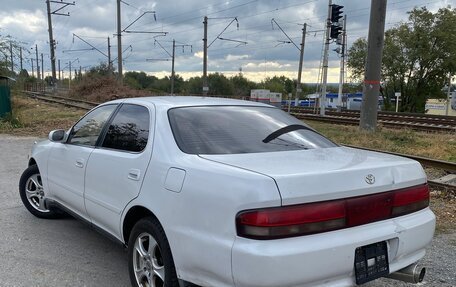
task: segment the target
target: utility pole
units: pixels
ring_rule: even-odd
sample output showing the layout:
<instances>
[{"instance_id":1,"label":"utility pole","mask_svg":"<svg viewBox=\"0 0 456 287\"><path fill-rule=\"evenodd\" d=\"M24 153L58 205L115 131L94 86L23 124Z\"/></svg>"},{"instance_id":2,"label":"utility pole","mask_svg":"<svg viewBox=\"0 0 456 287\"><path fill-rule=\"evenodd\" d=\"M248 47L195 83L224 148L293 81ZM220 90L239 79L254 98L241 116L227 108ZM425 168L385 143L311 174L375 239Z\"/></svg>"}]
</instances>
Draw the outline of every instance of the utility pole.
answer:
<instances>
[{"instance_id":1,"label":"utility pole","mask_svg":"<svg viewBox=\"0 0 456 287\"><path fill-rule=\"evenodd\" d=\"M203 21L204 27L203 47L203 96L207 96L207 94L209 89L207 81L207 32L208 26L207 28L208 22L208 18L209 17L205 16Z\"/></svg>"},{"instance_id":2,"label":"utility pole","mask_svg":"<svg viewBox=\"0 0 456 287\"><path fill-rule=\"evenodd\" d=\"M33 65L34 61L33 63L33 58L30 58L31 62L32 70L32 78L34 75L34 63Z\"/></svg>"},{"instance_id":3,"label":"utility pole","mask_svg":"<svg viewBox=\"0 0 456 287\"><path fill-rule=\"evenodd\" d=\"M320 115L323 116L325 115L326 95L327 85L328 63L328 55L330 39L331 19L332 4L332 0L329 0L328 9L328 16L326 25L326 29L325 38L326 36L324 51L323 62L323 66L322 87L320 101Z\"/></svg>"},{"instance_id":4,"label":"utility pole","mask_svg":"<svg viewBox=\"0 0 456 287\"><path fill-rule=\"evenodd\" d=\"M449 114L451 103L451 80L452 78L450 73L449 75L448 82L447 99L446 112L446 116L450 115Z\"/></svg>"},{"instance_id":5,"label":"utility pole","mask_svg":"<svg viewBox=\"0 0 456 287\"><path fill-rule=\"evenodd\" d=\"M248 42L231 39L224 38L220 37L235 21L237 25L237 29L239 29L239 22L237 18L238 17L225 17L209 18L212 19L232 19L229 23L215 38L208 46L207 30L208 28L208 19L209 19L206 15L203 22L204 26L204 37L203 41L204 45L203 74L203 96L207 96L209 89L207 81L207 56L208 58L207 52L208 48L217 40L220 40L234 42L241 44L248 44L246 43Z\"/></svg>"},{"instance_id":6,"label":"utility pole","mask_svg":"<svg viewBox=\"0 0 456 287\"><path fill-rule=\"evenodd\" d=\"M112 71L112 67L111 56L111 52L110 37L107 38L108 44L108 68L111 73Z\"/></svg>"},{"instance_id":7,"label":"utility pole","mask_svg":"<svg viewBox=\"0 0 456 287\"><path fill-rule=\"evenodd\" d=\"M74 0L72 3L68 2L64 2L63 0L58 1L54 0L46 0L47 11L48 17L48 24L49 40L50 54L51 66L53 82L55 81L56 77L56 62L55 51L56 43L53 37L52 16L53 15L65 16L69 16L71 14L67 13L60 13L61 10L70 5L75 5L75 4ZM61 6L54 11L51 11L51 2Z\"/></svg>"},{"instance_id":8,"label":"utility pole","mask_svg":"<svg viewBox=\"0 0 456 287\"><path fill-rule=\"evenodd\" d=\"M14 75L14 67L13 56L13 52L12 43L10 40L10 55L11 67L11 71Z\"/></svg>"},{"instance_id":9,"label":"utility pole","mask_svg":"<svg viewBox=\"0 0 456 287\"><path fill-rule=\"evenodd\" d=\"M117 59L118 63L118 81L122 86L123 81L123 77L122 58L122 50L121 31L121 0L117 0L117 41L118 55Z\"/></svg>"},{"instance_id":10,"label":"utility pole","mask_svg":"<svg viewBox=\"0 0 456 287\"><path fill-rule=\"evenodd\" d=\"M71 82L72 74L71 59L69 62L69 91L71 88Z\"/></svg>"},{"instance_id":11,"label":"utility pole","mask_svg":"<svg viewBox=\"0 0 456 287\"><path fill-rule=\"evenodd\" d=\"M45 79L44 72L44 64L43 57L43 53L41 53L41 73L43 81Z\"/></svg>"},{"instance_id":12,"label":"utility pole","mask_svg":"<svg viewBox=\"0 0 456 287\"><path fill-rule=\"evenodd\" d=\"M366 64L364 81L363 94L360 116L360 129L371 132L375 131L377 123L378 100L380 89L382 55L384 40L385 19L386 15L387 0L371 0L371 8L369 26L368 44Z\"/></svg>"},{"instance_id":13,"label":"utility pole","mask_svg":"<svg viewBox=\"0 0 456 287\"><path fill-rule=\"evenodd\" d=\"M60 59L58 61L58 67L59 73L58 76L60 82L61 79L61 72Z\"/></svg>"},{"instance_id":14,"label":"utility pole","mask_svg":"<svg viewBox=\"0 0 456 287\"><path fill-rule=\"evenodd\" d=\"M298 106L299 98L302 91L301 84L302 68L303 64L303 60L305 44L306 32L307 25L305 22L303 25L302 34L302 38L300 50L300 57L299 66L297 83L296 90L296 99L295 106Z\"/></svg>"},{"instance_id":15,"label":"utility pole","mask_svg":"<svg viewBox=\"0 0 456 287\"><path fill-rule=\"evenodd\" d=\"M172 66L171 83L171 96L175 95L174 94L174 89L175 71L174 67L175 63L175 40L173 39L172 56Z\"/></svg>"},{"instance_id":16,"label":"utility pole","mask_svg":"<svg viewBox=\"0 0 456 287\"><path fill-rule=\"evenodd\" d=\"M339 86L338 95L337 107L337 111L340 112L342 107L343 87L344 82L345 70L345 61L346 41L346 23L347 19L346 15L344 15L343 22L342 43L341 51L340 68Z\"/></svg>"},{"instance_id":17,"label":"utility pole","mask_svg":"<svg viewBox=\"0 0 456 287\"><path fill-rule=\"evenodd\" d=\"M184 53L185 46L186 47L190 47L191 51L192 49L192 45L184 44L180 44L176 45L176 43L175 39L173 39L172 44L172 50L171 54L167 49L165 49L161 43L157 40L154 41L154 45L158 44L161 49L166 52L166 54L170 57L171 57L172 64L172 68L170 80L171 84L171 95L174 95L174 91L175 73L175 51L176 47L182 47ZM165 58L163 59L146 59L146 61L168 61L171 59Z\"/></svg>"},{"instance_id":18,"label":"utility pole","mask_svg":"<svg viewBox=\"0 0 456 287\"><path fill-rule=\"evenodd\" d=\"M55 55L54 48L55 50L55 45L53 37L52 20L51 13L50 0L46 0L47 9L48 19L48 29L49 35L50 53L51 63L52 75L53 79L56 79L55 60Z\"/></svg>"},{"instance_id":19,"label":"utility pole","mask_svg":"<svg viewBox=\"0 0 456 287\"><path fill-rule=\"evenodd\" d=\"M40 80L41 78L40 74L40 70L38 56L38 50L37 45L35 45L36 57L36 61L37 75L37 79Z\"/></svg>"},{"instance_id":20,"label":"utility pole","mask_svg":"<svg viewBox=\"0 0 456 287\"><path fill-rule=\"evenodd\" d=\"M22 72L23 68L23 58L22 51L22 47L20 47L20 72Z\"/></svg>"}]
</instances>

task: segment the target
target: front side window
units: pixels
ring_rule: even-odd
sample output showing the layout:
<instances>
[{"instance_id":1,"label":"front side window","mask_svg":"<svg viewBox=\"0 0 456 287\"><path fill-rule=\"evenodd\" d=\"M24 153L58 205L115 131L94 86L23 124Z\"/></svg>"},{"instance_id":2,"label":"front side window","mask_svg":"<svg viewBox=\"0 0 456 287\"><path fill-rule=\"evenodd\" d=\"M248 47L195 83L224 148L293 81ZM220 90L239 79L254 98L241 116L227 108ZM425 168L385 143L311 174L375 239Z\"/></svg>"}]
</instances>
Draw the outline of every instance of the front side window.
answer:
<instances>
[{"instance_id":1,"label":"front side window","mask_svg":"<svg viewBox=\"0 0 456 287\"><path fill-rule=\"evenodd\" d=\"M98 138L105 124L111 116L112 112L116 109L117 105L106 105L97 108L86 115L74 126L70 134L69 138L68 143L79 145L90 146L95 146Z\"/></svg>"},{"instance_id":2,"label":"front side window","mask_svg":"<svg viewBox=\"0 0 456 287\"><path fill-rule=\"evenodd\" d=\"M248 106L200 106L198 107L188 107L176 108L169 110L168 114L172 130L177 144L183 152L191 154L232 154L300 150L338 146L310 128L301 121L276 108Z\"/></svg>"},{"instance_id":3,"label":"front side window","mask_svg":"<svg viewBox=\"0 0 456 287\"><path fill-rule=\"evenodd\" d=\"M118 111L109 127L103 142L102 147L133 152L140 152L146 147L148 139L150 118L148 109L142 106L130 104L124 104Z\"/></svg>"}]
</instances>

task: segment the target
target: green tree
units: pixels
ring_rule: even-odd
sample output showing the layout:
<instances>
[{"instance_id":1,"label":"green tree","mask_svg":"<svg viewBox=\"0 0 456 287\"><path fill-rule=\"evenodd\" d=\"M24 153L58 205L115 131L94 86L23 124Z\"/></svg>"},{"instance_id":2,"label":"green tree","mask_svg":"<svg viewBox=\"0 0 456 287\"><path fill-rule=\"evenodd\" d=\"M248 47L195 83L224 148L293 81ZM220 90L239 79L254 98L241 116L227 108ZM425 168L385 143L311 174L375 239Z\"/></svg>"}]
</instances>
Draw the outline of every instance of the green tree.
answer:
<instances>
[{"instance_id":1,"label":"green tree","mask_svg":"<svg viewBox=\"0 0 456 287\"><path fill-rule=\"evenodd\" d=\"M242 75L242 73L239 73L239 74L230 78L230 81L233 87L233 95L237 97L246 97L250 95L250 91L251 89L255 89L257 86L257 84L249 80Z\"/></svg>"},{"instance_id":2,"label":"green tree","mask_svg":"<svg viewBox=\"0 0 456 287\"><path fill-rule=\"evenodd\" d=\"M229 79L227 77L220 73L212 73L208 75L209 96L210 95L228 96L233 95L233 86Z\"/></svg>"},{"instance_id":3,"label":"green tree","mask_svg":"<svg viewBox=\"0 0 456 287\"><path fill-rule=\"evenodd\" d=\"M449 76L447 75L456 73L456 35L453 31L456 20L456 10L448 7L433 13L424 8L416 8L409 12L409 21L388 30L385 34L382 69L382 88L381 92L386 104L388 104L396 91L401 93L401 111L424 112L426 100L431 97L444 97L442 90ZM364 72L365 59L367 44L364 39L358 39L349 50L348 66L354 78L360 80Z\"/></svg>"},{"instance_id":4,"label":"green tree","mask_svg":"<svg viewBox=\"0 0 456 287\"><path fill-rule=\"evenodd\" d=\"M185 89L185 93L190 94L194 94L192 95L198 94L202 94L202 78L197 76L196 77L192 77L187 80Z\"/></svg>"},{"instance_id":5,"label":"green tree","mask_svg":"<svg viewBox=\"0 0 456 287\"><path fill-rule=\"evenodd\" d=\"M267 89L268 89L272 92L279 92L283 94L287 94L290 93L295 94L295 92L296 82L284 76L276 76L272 77L268 77L259 85Z\"/></svg>"}]
</instances>

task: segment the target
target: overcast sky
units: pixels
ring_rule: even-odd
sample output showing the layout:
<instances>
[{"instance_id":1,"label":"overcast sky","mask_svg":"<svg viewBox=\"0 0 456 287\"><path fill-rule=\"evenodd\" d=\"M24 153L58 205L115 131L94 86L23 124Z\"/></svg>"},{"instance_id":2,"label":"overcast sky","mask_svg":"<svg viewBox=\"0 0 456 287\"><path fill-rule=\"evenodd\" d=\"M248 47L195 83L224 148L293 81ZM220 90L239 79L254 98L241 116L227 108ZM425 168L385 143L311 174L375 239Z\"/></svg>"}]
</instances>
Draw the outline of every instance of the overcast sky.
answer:
<instances>
[{"instance_id":1,"label":"overcast sky","mask_svg":"<svg viewBox=\"0 0 456 287\"><path fill-rule=\"evenodd\" d=\"M173 39L182 44L192 45L192 50L188 47L176 49L176 72L185 78L202 74L202 58L203 18L206 14L209 18L208 40L210 44L231 21L233 16L238 18L239 28L234 21L220 37L228 40L216 39L208 49L208 72L222 72L228 75L237 74L241 68L244 75L258 82L266 76L283 75L296 78L299 55L298 49L292 44L280 44L287 38L276 26L272 27L270 19L274 18L299 47L303 22L308 24L303 69L303 82L316 82L321 55L323 36L322 31L327 12L328 2L320 0L171 0L164 1L126 0L121 4L122 28L127 26L145 11L156 11L156 21L152 13L147 13L127 30L151 32L167 32L167 36L160 36L155 38L170 54ZM73 66L88 68L108 59L96 50L82 51L70 51L91 48L72 34L74 33L107 54L107 36L111 37L112 59L117 58L116 17L116 0L76 0L75 5L67 7L59 12L70 13L69 17L52 15L54 37L57 42L57 59L61 59L61 66L67 70L68 61L73 61ZM0 34L12 36L27 47L34 47L37 43L39 52L44 54L46 72L50 70L47 15L45 0L24 0L18 1L4 0L0 14ZM124 52L124 71L142 71L159 76L170 75L171 61L146 61L146 59L170 59L169 55L154 41L155 34L143 34L123 33L122 38ZM343 5L348 18L347 25L348 45L360 37L367 37L370 6L370 0L333 0L335 4ZM407 12L415 7L425 6L432 11L449 5L456 7L456 0L389 0L387 9L386 29L407 20ZM329 82L337 82L339 61L336 53L331 50L338 46L331 44ZM29 61L23 65L31 71L31 65ZM52 9L56 10L61 5L52 3ZM33 55L25 53L26 58ZM243 41L248 43L244 44L235 41Z\"/></svg>"}]
</instances>

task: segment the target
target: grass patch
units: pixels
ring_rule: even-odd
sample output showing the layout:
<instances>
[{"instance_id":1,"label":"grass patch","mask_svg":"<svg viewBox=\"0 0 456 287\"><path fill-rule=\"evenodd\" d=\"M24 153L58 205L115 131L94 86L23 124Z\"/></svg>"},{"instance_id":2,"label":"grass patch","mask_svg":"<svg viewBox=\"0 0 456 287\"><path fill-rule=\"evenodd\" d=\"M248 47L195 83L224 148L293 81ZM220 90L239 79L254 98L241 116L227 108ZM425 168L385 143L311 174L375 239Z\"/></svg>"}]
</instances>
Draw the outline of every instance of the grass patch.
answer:
<instances>
[{"instance_id":1,"label":"grass patch","mask_svg":"<svg viewBox=\"0 0 456 287\"><path fill-rule=\"evenodd\" d=\"M14 95L12 98L13 111L11 116L6 117L0 121L0 133L6 133L16 135L24 135L42 137L46 137L51 130L58 129L68 129L86 112L79 109L62 107L61 105L47 103L20 95Z\"/></svg>"},{"instance_id":2,"label":"grass patch","mask_svg":"<svg viewBox=\"0 0 456 287\"><path fill-rule=\"evenodd\" d=\"M306 120L305 122L327 137L337 143L357 146L394 152L414 155L456 162L456 133L440 133L422 132L405 129L400 130L381 128L375 133L361 132L357 126L348 126L338 125Z\"/></svg>"},{"instance_id":3,"label":"grass patch","mask_svg":"<svg viewBox=\"0 0 456 287\"><path fill-rule=\"evenodd\" d=\"M436 217L436 233L453 233L456 228L456 197L452 194L448 192L436 191L432 191L431 194L430 209L435 213Z\"/></svg>"}]
</instances>

